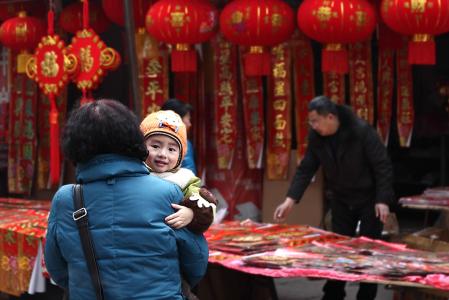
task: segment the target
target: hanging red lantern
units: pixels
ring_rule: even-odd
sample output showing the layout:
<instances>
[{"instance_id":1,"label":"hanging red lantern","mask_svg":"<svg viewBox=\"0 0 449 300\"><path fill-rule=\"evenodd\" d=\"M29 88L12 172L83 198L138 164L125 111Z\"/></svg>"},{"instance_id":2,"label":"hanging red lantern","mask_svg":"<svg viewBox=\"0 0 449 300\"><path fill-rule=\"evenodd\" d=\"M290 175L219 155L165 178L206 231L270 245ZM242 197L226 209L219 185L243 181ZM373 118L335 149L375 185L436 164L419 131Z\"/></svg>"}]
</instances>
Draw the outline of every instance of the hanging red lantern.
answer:
<instances>
[{"instance_id":1,"label":"hanging red lantern","mask_svg":"<svg viewBox=\"0 0 449 300\"><path fill-rule=\"evenodd\" d=\"M0 1L0 22L17 16L21 11L25 11L28 15L37 17L41 17L45 15L46 8L44 2L39 0L31 0L23 2L4 2Z\"/></svg>"},{"instance_id":2,"label":"hanging red lantern","mask_svg":"<svg viewBox=\"0 0 449 300\"><path fill-rule=\"evenodd\" d=\"M59 17L59 24L62 29L67 32L74 34L78 31L83 29L83 2L76 2L65 7L62 11ZM96 33L101 33L107 30L111 24L102 9L100 5L96 3L91 3L89 6L89 25Z\"/></svg>"},{"instance_id":3,"label":"hanging red lantern","mask_svg":"<svg viewBox=\"0 0 449 300\"><path fill-rule=\"evenodd\" d=\"M294 13L290 6L281 0L235 0L225 6L220 16L220 29L228 40L236 44L249 47L249 53L245 54L244 60L245 74L251 76L268 75L270 72L270 54L264 51L264 47L270 47L285 41L292 35L295 26L294 19Z\"/></svg>"},{"instance_id":4,"label":"hanging red lantern","mask_svg":"<svg viewBox=\"0 0 449 300\"><path fill-rule=\"evenodd\" d=\"M125 23L124 10L124 0L102 0L102 6L105 13L108 18L113 22L123 27ZM146 13L151 5L153 1L151 0L132 0L133 10L133 15L135 22L135 28L141 28L145 26L145 19Z\"/></svg>"},{"instance_id":5,"label":"hanging red lantern","mask_svg":"<svg viewBox=\"0 0 449 300\"><path fill-rule=\"evenodd\" d=\"M299 8L297 16L300 29L308 36L313 39L325 44L322 53L322 72L333 72L341 74L347 73L349 68L348 63L348 55L344 44L349 43L353 43L369 39L375 28L376 22L376 16L375 11L371 4L364 0L330 0L326 1L318 0L305 0Z\"/></svg>"},{"instance_id":6,"label":"hanging red lantern","mask_svg":"<svg viewBox=\"0 0 449 300\"><path fill-rule=\"evenodd\" d=\"M172 45L171 54L171 67L173 72L195 72L197 67L197 59L195 50L191 48L193 44L205 42L212 37L217 26L217 11L207 0L160 0L149 8L146 17L146 28L150 35L158 40Z\"/></svg>"},{"instance_id":7,"label":"hanging red lantern","mask_svg":"<svg viewBox=\"0 0 449 300\"><path fill-rule=\"evenodd\" d=\"M406 35L412 35L408 47L408 60L410 64L435 64L435 47L434 36L445 32L449 31L449 0L424 0L420 1L410 0L383 0L381 6L381 14L385 23L396 32Z\"/></svg>"},{"instance_id":8,"label":"hanging red lantern","mask_svg":"<svg viewBox=\"0 0 449 300\"><path fill-rule=\"evenodd\" d=\"M17 73L24 73L27 61L31 56L28 52L29 50L33 50L39 42L41 38L45 33L45 24L41 20L34 17L27 16L25 12L20 12L18 17L12 18L2 23L0 27L0 43L13 50L22 52L17 56Z\"/></svg>"}]
</instances>

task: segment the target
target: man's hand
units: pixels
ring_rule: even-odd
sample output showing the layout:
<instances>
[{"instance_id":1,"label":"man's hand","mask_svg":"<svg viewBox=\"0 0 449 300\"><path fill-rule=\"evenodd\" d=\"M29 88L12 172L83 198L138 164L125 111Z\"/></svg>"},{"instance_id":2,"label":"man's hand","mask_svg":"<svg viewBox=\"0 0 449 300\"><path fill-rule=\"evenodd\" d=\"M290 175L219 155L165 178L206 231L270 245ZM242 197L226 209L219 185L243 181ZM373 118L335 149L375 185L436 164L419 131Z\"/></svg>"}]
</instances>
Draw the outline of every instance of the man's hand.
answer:
<instances>
[{"instance_id":1,"label":"man's hand","mask_svg":"<svg viewBox=\"0 0 449 300\"><path fill-rule=\"evenodd\" d=\"M192 221L193 217L193 210L187 207L175 204L171 204L172 207L177 210L177 212L172 214L165 218L166 223L171 227L175 229L180 229L186 226Z\"/></svg>"},{"instance_id":2,"label":"man's hand","mask_svg":"<svg viewBox=\"0 0 449 300\"><path fill-rule=\"evenodd\" d=\"M377 203L375 206L376 217L379 217L380 221L385 224L390 211L389 210L389 206L383 203Z\"/></svg>"},{"instance_id":3,"label":"man's hand","mask_svg":"<svg viewBox=\"0 0 449 300\"><path fill-rule=\"evenodd\" d=\"M278 206L275 210L273 218L275 222L284 222L291 211L292 210L295 203L295 200L289 197L287 197L282 204Z\"/></svg>"}]
</instances>

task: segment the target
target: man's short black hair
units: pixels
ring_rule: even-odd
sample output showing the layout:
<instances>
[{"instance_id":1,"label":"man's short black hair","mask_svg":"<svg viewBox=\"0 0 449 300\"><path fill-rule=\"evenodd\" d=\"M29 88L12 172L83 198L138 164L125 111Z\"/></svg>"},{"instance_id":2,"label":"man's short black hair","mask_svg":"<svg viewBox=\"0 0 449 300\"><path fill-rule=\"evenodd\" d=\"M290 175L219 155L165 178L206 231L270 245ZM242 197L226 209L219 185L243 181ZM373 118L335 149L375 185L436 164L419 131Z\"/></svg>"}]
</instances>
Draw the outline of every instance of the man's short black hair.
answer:
<instances>
[{"instance_id":1,"label":"man's short black hair","mask_svg":"<svg viewBox=\"0 0 449 300\"><path fill-rule=\"evenodd\" d=\"M95 156L102 154L118 154L138 159L144 161L147 156L147 152L137 117L125 106L117 101L105 99L92 102L84 105L72 112L65 126L62 137L62 148L64 153L67 158L76 164L87 162Z\"/></svg>"},{"instance_id":2,"label":"man's short black hair","mask_svg":"<svg viewBox=\"0 0 449 300\"><path fill-rule=\"evenodd\" d=\"M182 119L185 115L193 110L193 108L191 105L180 100L175 98L172 98L163 103L162 107L161 105L161 110L171 110L178 114Z\"/></svg>"},{"instance_id":3,"label":"man's short black hair","mask_svg":"<svg viewBox=\"0 0 449 300\"><path fill-rule=\"evenodd\" d=\"M320 115L324 116L330 114L332 114L336 116L338 115L337 106L332 100L327 97L323 95L314 98L309 102L308 106L308 110L309 112L314 111L316 111L318 115Z\"/></svg>"}]
</instances>

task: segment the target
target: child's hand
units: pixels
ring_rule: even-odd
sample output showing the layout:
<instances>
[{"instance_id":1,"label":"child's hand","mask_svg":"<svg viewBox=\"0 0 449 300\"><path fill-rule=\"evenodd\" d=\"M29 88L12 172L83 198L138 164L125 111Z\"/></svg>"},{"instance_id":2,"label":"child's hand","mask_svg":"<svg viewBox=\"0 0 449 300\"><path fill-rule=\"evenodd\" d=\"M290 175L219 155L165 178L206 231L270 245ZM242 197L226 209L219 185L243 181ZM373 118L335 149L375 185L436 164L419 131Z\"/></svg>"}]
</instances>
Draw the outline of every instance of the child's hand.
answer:
<instances>
[{"instance_id":1,"label":"child's hand","mask_svg":"<svg viewBox=\"0 0 449 300\"><path fill-rule=\"evenodd\" d=\"M175 204L171 204L174 209L178 210L176 213L172 214L165 218L165 222L171 227L175 229L180 229L188 225L192 221L193 217L193 210L187 207Z\"/></svg>"}]
</instances>

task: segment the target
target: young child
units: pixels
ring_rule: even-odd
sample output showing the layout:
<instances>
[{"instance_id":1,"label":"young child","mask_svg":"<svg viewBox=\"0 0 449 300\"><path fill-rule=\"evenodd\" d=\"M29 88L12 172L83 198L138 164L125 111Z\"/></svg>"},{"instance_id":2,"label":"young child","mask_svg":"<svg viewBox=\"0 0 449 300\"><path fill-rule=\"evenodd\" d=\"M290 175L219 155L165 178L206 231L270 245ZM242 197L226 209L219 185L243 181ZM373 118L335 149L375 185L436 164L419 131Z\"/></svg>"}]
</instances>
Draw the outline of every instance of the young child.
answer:
<instances>
[{"instance_id":1,"label":"young child","mask_svg":"<svg viewBox=\"0 0 449 300\"><path fill-rule=\"evenodd\" d=\"M206 189L201 187L201 180L193 174L191 170L179 167L187 151L187 137L186 128L181 118L174 112L169 110L154 112L147 116L141 123L140 128L144 136L147 149L149 152L146 162L152 172L151 174L177 184L181 189L185 197L180 205L172 204L173 208L177 210L173 215L167 216L165 220L169 226L175 229L186 227L193 232L198 233L202 233L207 230L212 223L215 213L217 201L213 194ZM183 292L188 299L195 299L194 295L190 293L190 288L185 287L185 282L183 282Z\"/></svg>"},{"instance_id":2,"label":"young child","mask_svg":"<svg viewBox=\"0 0 449 300\"><path fill-rule=\"evenodd\" d=\"M140 126L142 133L144 134L146 146L149 153L146 162L152 172L151 174L177 184L181 189L185 197L180 206L173 203L173 207L179 211L165 218L168 225L176 229L182 228L186 226L190 230L196 233L204 233L212 223L217 202L216 198L206 189L201 187L201 180L192 173L189 169L181 168L180 165L187 151L187 137L186 128L180 117L172 111L158 111L147 116L142 122Z\"/></svg>"}]
</instances>

